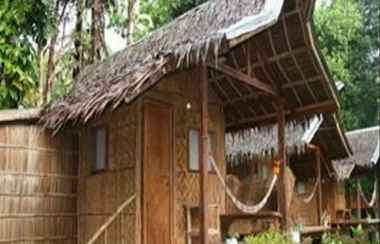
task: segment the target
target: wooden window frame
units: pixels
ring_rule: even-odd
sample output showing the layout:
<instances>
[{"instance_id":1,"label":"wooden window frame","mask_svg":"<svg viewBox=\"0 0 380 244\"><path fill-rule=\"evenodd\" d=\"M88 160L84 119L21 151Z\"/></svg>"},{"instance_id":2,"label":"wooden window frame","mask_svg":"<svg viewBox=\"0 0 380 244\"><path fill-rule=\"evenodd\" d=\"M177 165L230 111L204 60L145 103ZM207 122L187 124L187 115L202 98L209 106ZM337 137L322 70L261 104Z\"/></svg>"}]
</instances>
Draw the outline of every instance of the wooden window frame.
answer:
<instances>
[{"instance_id":1,"label":"wooden window frame","mask_svg":"<svg viewBox=\"0 0 380 244\"><path fill-rule=\"evenodd\" d=\"M90 137L87 139L91 140L92 138L95 140L94 145L95 149L94 150L90 150L91 173L91 175L95 175L107 172L109 169L109 130L106 126L102 126L101 125L93 127L90 130ZM104 130L106 134L105 139L105 157L104 168L100 169L95 169L94 164L96 164L96 138L96 134L97 130Z\"/></svg>"},{"instance_id":2,"label":"wooden window frame","mask_svg":"<svg viewBox=\"0 0 380 244\"><path fill-rule=\"evenodd\" d=\"M193 130L198 131L198 139L200 135L200 128L194 127L189 127L187 131L187 149L186 147L187 155L187 168L190 173L195 173L199 174L200 170L199 169L199 159L198 160L198 169L191 169L190 164L190 132ZM215 152L214 159L216 160L218 148L217 136L217 132L214 130L208 130L209 140L211 140L210 137L211 139L210 135L213 135L215 138ZM212 168L208 170L208 173L212 174L216 174L215 169L211 167ZM199 140L198 142L198 147L199 145ZM198 156L198 158L199 158L199 154ZM199 153L199 149L198 152Z\"/></svg>"}]
</instances>

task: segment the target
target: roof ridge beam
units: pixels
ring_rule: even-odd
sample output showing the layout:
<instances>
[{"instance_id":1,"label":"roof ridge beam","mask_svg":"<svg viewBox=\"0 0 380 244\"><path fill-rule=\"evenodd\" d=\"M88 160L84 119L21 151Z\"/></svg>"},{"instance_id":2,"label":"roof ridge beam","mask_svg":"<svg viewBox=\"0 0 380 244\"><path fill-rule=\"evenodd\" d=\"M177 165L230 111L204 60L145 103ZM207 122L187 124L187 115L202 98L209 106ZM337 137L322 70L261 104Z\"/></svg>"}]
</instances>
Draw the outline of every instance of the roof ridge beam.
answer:
<instances>
[{"instance_id":1,"label":"roof ridge beam","mask_svg":"<svg viewBox=\"0 0 380 244\"><path fill-rule=\"evenodd\" d=\"M237 80L245 83L260 90L265 92L270 95L277 96L279 96L277 89L270 85L259 80L259 79L249 76L246 74L227 65L220 63L216 64L210 64L209 62L208 66L213 69L224 74L229 76Z\"/></svg>"}]
</instances>

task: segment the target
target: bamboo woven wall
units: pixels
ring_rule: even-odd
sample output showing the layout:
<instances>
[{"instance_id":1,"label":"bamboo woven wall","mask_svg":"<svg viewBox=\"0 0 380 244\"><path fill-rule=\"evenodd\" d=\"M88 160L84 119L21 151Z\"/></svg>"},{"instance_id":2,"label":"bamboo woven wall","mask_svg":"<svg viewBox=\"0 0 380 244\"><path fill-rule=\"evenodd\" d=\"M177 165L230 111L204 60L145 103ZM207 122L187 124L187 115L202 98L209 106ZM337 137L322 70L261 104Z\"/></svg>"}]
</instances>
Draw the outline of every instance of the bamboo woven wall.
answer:
<instances>
[{"instance_id":1,"label":"bamboo woven wall","mask_svg":"<svg viewBox=\"0 0 380 244\"><path fill-rule=\"evenodd\" d=\"M146 97L162 101L174 105L174 117L175 173L175 178L174 182L175 186L175 235L174 239L176 244L186 244L186 223L185 206L190 205L199 206L199 172L189 172L188 161L188 135L189 129L200 128L199 87L198 81L200 72L194 71L185 71L170 76L149 92ZM214 95L210 93L209 126L209 130L215 134L216 148L216 161L224 176L225 174L224 149L224 117L222 109L218 104L221 101L216 100ZM225 193L215 174L209 174L209 188L208 192L210 204L218 204L220 213L224 213L225 203ZM191 109L186 109L187 102L191 104ZM213 219L213 224L217 219Z\"/></svg>"},{"instance_id":2,"label":"bamboo woven wall","mask_svg":"<svg viewBox=\"0 0 380 244\"><path fill-rule=\"evenodd\" d=\"M42 131L38 126L20 122L0 125L0 243L45 243L72 244L76 243L77 227L76 219L77 191L77 136L68 132L59 134L54 137L47 131Z\"/></svg>"},{"instance_id":3,"label":"bamboo woven wall","mask_svg":"<svg viewBox=\"0 0 380 244\"><path fill-rule=\"evenodd\" d=\"M123 106L119 109L110 113L105 114L102 119L93 124L93 126L104 126L108 131L108 155L107 159L108 169L93 175L91 168L91 163L89 153L91 144L89 142L90 134L89 130L91 126L87 129L82 130L80 137L80 158L79 199L79 243L86 243L99 228L115 211L122 203L136 192L136 122L136 106L132 105L127 107ZM134 203L121 213L123 214L108 228L107 243L124 243L131 244L135 243L136 233L136 204ZM99 243L105 243L102 238Z\"/></svg>"},{"instance_id":4,"label":"bamboo woven wall","mask_svg":"<svg viewBox=\"0 0 380 244\"><path fill-rule=\"evenodd\" d=\"M294 191L290 210L290 214L293 224L301 224L305 226L319 225L318 210L317 191L313 198L309 203L306 203L302 200L310 195L313 190L315 183L314 179L310 179L305 183L306 194L301 195Z\"/></svg>"}]
</instances>

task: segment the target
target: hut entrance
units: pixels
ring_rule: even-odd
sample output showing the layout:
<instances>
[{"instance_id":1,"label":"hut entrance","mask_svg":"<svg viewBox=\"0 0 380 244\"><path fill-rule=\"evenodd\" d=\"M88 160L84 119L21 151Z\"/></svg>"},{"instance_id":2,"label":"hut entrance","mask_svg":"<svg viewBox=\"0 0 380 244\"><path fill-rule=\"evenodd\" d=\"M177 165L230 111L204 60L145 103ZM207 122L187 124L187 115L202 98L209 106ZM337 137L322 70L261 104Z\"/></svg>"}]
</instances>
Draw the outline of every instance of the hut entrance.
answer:
<instances>
[{"instance_id":1,"label":"hut entrance","mask_svg":"<svg viewBox=\"0 0 380 244\"><path fill-rule=\"evenodd\" d=\"M171 147L172 143L172 110L170 106L153 102L144 102L144 146L143 169L143 224L144 228L143 235L144 244L152 244L171 243L170 233L172 228L172 223L171 218L172 214L171 210L172 200L172 179L171 175L172 169L172 151Z\"/></svg>"}]
</instances>

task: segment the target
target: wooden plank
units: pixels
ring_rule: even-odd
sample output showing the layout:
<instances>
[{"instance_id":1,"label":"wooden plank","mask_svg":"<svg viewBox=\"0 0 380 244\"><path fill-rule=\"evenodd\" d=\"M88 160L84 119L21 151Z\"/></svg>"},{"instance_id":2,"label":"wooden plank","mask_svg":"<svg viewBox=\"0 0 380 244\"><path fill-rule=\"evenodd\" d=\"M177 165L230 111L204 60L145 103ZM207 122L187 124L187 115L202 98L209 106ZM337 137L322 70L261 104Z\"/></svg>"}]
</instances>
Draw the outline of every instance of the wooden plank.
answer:
<instances>
[{"instance_id":1,"label":"wooden plank","mask_svg":"<svg viewBox=\"0 0 380 244\"><path fill-rule=\"evenodd\" d=\"M216 65L212 64L208 64L209 67L226 75L230 76L235 79L237 80L245 83L256 88L269 94L269 95L278 96L278 92L275 88L268 84L263 82L256 78L248 76L240 71L233 68L227 65L220 63Z\"/></svg>"},{"instance_id":2,"label":"wooden plank","mask_svg":"<svg viewBox=\"0 0 380 244\"><path fill-rule=\"evenodd\" d=\"M200 93L201 95L201 136L199 137L200 157L200 179L200 210L201 214L200 231L200 244L208 244L208 198L207 194L208 184L208 73L207 66L202 66L202 78L200 87L201 89Z\"/></svg>"},{"instance_id":3,"label":"wooden plank","mask_svg":"<svg viewBox=\"0 0 380 244\"><path fill-rule=\"evenodd\" d=\"M143 169L143 223L144 243L149 244L172 243L172 237L170 233L172 226L171 218L174 213L170 203L173 196L171 189L171 178L173 175L171 171L172 166L172 138L172 108L170 105L154 101L144 101L144 134Z\"/></svg>"},{"instance_id":4,"label":"wooden plank","mask_svg":"<svg viewBox=\"0 0 380 244\"><path fill-rule=\"evenodd\" d=\"M279 159L281 164L280 167L280 173L278 185L279 197L279 208L281 213L283 217L281 222L283 231L289 231L289 215L287 205L287 200L288 196L286 188L286 161L285 134L285 116L283 104L279 101L277 105L278 112L277 110L278 120L278 161Z\"/></svg>"}]
</instances>

